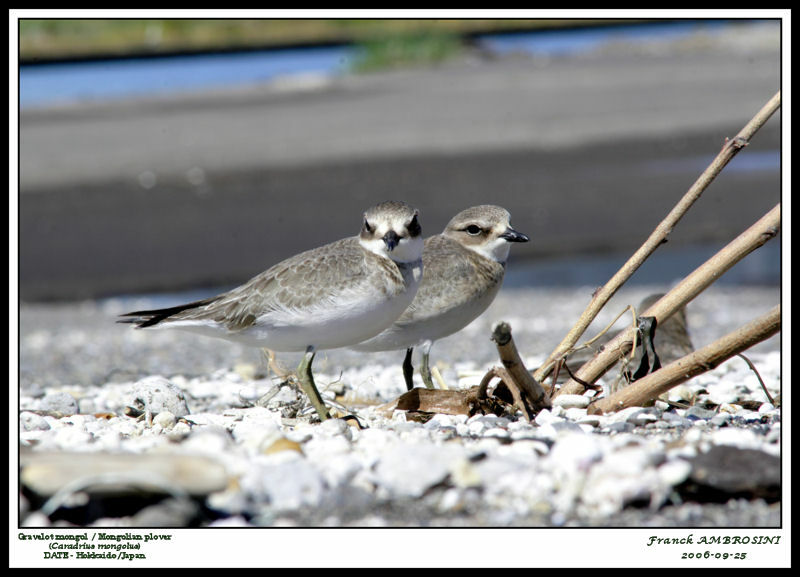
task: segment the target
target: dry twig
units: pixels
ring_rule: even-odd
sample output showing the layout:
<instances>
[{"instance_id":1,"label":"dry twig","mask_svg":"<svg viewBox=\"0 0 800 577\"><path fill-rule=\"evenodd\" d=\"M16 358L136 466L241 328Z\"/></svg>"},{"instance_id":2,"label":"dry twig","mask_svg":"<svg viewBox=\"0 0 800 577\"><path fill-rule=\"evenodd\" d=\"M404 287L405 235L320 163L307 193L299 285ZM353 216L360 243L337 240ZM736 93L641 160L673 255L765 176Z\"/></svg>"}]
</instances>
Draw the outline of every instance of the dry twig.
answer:
<instances>
[{"instance_id":1,"label":"dry twig","mask_svg":"<svg viewBox=\"0 0 800 577\"><path fill-rule=\"evenodd\" d=\"M716 280L737 262L775 236L780 229L780 203L762 218L684 279L656 303L641 314L648 317L653 316L661 322L694 298ZM606 345L603 351L579 369L577 375L581 380L591 383L601 376L623 356L629 351L633 341L634 328L624 331ZM571 379L555 394L580 394L584 389L583 385Z\"/></svg>"},{"instance_id":2,"label":"dry twig","mask_svg":"<svg viewBox=\"0 0 800 577\"><path fill-rule=\"evenodd\" d=\"M521 395L530 404L534 413L543 408L547 408L551 406L549 395L526 367L520 357L512 337L510 326L503 321L494 326L491 339L496 343L500 359L511 382L505 382L509 388L513 386L519 389Z\"/></svg>"},{"instance_id":3,"label":"dry twig","mask_svg":"<svg viewBox=\"0 0 800 577\"><path fill-rule=\"evenodd\" d=\"M712 369L727 359L770 337L781 329L780 304L767 313L737 330L694 352L663 367L659 370L642 378L626 388L606 398L598 400L589 407L589 414L597 414L624 409L633 406L641 406L650 401L654 400L671 388L697 375Z\"/></svg>"},{"instance_id":4,"label":"dry twig","mask_svg":"<svg viewBox=\"0 0 800 577\"><path fill-rule=\"evenodd\" d=\"M756 376L765 395L769 403L774 405L774 400L767 388L760 374L753 363L750 360L750 359L743 354L739 353L740 354L736 355L743 359Z\"/></svg>"},{"instance_id":5,"label":"dry twig","mask_svg":"<svg viewBox=\"0 0 800 577\"><path fill-rule=\"evenodd\" d=\"M575 325L542 365L534 374L535 379L541 382L553 368L556 361L564 356L575 344L607 302L628 279L660 245L664 243L674 227L712 181L738 152L747 145L754 134L771 116L780 107L781 95L780 90L745 126L733 139L727 141L717 156L667 216L656 228L645 242L612 278L601 288L596 291L591 301Z\"/></svg>"}]
</instances>

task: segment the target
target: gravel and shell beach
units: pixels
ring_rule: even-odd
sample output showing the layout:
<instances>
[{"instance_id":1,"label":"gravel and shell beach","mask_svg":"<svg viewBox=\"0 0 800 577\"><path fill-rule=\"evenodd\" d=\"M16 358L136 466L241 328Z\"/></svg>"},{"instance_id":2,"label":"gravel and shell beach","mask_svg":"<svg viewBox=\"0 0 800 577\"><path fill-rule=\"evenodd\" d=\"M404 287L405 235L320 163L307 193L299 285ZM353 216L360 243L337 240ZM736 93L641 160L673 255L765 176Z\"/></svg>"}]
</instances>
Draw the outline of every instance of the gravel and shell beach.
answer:
<instances>
[{"instance_id":1,"label":"gravel and shell beach","mask_svg":"<svg viewBox=\"0 0 800 577\"><path fill-rule=\"evenodd\" d=\"M601 416L587 415L588 397L567 396L528 422L520 414L430 415L425 420L385 406L406 391L401 369L403 352L363 354L342 349L319 355L315 378L324 398L358 419L333 419L320 424L301 393L270 372L261 351L189 334L139 331L113 321L133 303L120 299L69 305L25 305L20 311L20 441L22 526L31 527L768 527L781 527L781 359L779 334L747 352L767 389L743 360L736 357L672 390L667 401ZM489 336L496 321L508 321L527 367L537 367L588 303L589 287L568 289L504 289L486 313L459 333L435 343L430 360L450 388L472 387L499 359ZM711 288L688 306L689 331L696 348L756 317L781 299L778 288ZM639 287L617 294L607 311L633 304L657 287ZM604 311L590 331L614 318ZM290 368L298 359L284 354L277 359Z\"/></svg>"}]
</instances>

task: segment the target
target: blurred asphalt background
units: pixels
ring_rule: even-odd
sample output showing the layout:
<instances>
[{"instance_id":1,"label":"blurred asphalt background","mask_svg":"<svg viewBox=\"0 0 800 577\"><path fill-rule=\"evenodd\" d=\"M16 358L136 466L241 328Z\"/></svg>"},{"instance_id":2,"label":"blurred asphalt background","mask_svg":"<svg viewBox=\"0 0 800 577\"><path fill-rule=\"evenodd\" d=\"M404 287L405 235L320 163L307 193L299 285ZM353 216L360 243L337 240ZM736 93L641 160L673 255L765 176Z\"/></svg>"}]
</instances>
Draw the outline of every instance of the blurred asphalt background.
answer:
<instances>
[{"instance_id":1,"label":"blurred asphalt background","mask_svg":"<svg viewBox=\"0 0 800 577\"><path fill-rule=\"evenodd\" d=\"M425 236L440 232L453 214L473 204L494 203L509 208L515 228L530 235L533 241L514 248L515 266L630 252L639 246L719 151L781 87L780 27L776 25L749 29L734 25L722 35L627 46L620 43L579 55L543 58L520 54L493 55L475 51L437 66L323 78L298 77L245 87L21 110L19 130L19 293L22 301L72 300L142 292L173 291L240 283L289 255L359 232L362 211L384 199L402 199L420 208ZM723 246L780 201L781 183L779 161L781 116L779 111L722 173L673 232L667 247Z\"/></svg>"}]
</instances>

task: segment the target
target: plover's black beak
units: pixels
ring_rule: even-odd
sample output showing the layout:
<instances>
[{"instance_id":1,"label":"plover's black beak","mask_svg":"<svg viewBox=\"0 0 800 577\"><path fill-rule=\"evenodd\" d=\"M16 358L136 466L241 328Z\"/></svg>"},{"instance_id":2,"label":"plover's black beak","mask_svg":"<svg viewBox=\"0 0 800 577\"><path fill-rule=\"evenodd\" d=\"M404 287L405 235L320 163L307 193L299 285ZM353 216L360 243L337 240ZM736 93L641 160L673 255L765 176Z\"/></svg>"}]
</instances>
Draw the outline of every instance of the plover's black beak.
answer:
<instances>
[{"instance_id":1,"label":"plover's black beak","mask_svg":"<svg viewBox=\"0 0 800 577\"><path fill-rule=\"evenodd\" d=\"M387 247L390 252L399 244L400 238L395 231L391 230L384 235L382 239L385 243Z\"/></svg>"},{"instance_id":2,"label":"plover's black beak","mask_svg":"<svg viewBox=\"0 0 800 577\"><path fill-rule=\"evenodd\" d=\"M530 238L526 235L517 231L510 227L508 227L505 232L499 236L504 239L508 242L528 242Z\"/></svg>"}]
</instances>

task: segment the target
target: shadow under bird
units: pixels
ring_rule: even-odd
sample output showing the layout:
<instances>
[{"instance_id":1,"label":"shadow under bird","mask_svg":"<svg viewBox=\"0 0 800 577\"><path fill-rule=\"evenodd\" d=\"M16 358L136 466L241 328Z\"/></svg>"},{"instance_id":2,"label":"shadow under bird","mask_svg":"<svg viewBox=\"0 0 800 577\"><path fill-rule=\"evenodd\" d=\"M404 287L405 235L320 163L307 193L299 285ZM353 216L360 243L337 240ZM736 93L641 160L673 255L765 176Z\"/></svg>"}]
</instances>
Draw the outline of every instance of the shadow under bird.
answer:
<instances>
[{"instance_id":1,"label":"shadow under bird","mask_svg":"<svg viewBox=\"0 0 800 577\"><path fill-rule=\"evenodd\" d=\"M511 228L509 212L502 207L491 205L480 205L463 210L450 220L443 232L425 240L423 255L423 279L415 298L406 311L388 328L378 335L349 348L361 351L373 352L406 349L403 371L407 389L413 389L413 367L411 358L414 347L422 346L423 362L420 372L426 387L433 388L429 365L429 355L433 342L461 330L485 311L493 301L501 286L511 243L527 242L529 237Z\"/></svg>"},{"instance_id":2,"label":"shadow under bird","mask_svg":"<svg viewBox=\"0 0 800 577\"><path fill-rule=\"evenodd\" d=\"M301 253L277 264L238 287L217 296L169 308L125 313L119 322L135 323L139 329L178 329L238 342L279 352L306 352L296 372L300 383L322 421L330 416L314 383L311 367L316 350L334 349L355 344L378 334L399 317L412 301L421 282L423 242L418 210L401 201L387 201L368 209L364 215L360 234Z\"/></svg>"}]
</instances>

